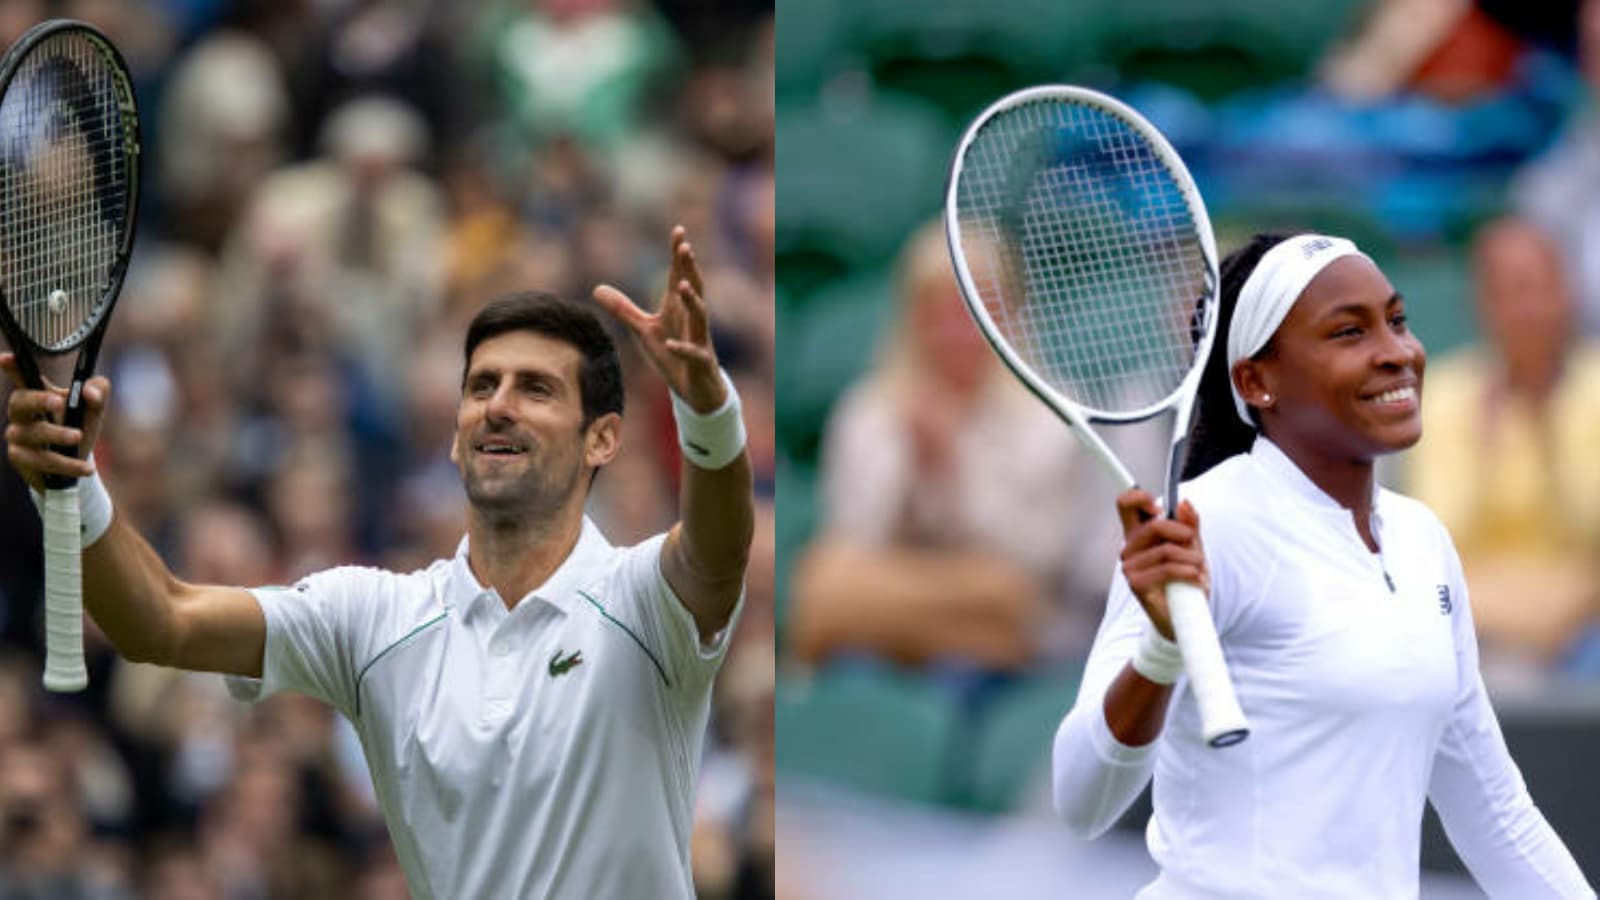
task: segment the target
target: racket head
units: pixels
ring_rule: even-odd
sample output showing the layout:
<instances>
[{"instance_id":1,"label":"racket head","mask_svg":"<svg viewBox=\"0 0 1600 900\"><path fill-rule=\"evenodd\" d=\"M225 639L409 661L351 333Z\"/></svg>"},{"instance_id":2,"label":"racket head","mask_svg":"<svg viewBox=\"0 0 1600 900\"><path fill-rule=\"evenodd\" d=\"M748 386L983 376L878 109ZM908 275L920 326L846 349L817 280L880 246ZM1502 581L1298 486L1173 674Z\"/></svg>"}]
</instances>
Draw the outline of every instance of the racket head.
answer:
<instances>
[{"instance_id":1,"label":"racket head","mask_svg":"<svg viewBox=\"0 0 1600 900\"><path fill-rule=\"evenodd\" d=\"M140 127L131 78L122 56L101 32L84 22L57 19L41 23L24 34L0 60L0 325L20 360L28 352L50 355L70 352L98 333L119 296L133 242L139 191Z\"/></svg>"},{"instance_id":2,"label":"racket head","mask_svg":"<svg viewBox=\"0 0 1600 900\"><path fill-rule=\"evenodd\" d=\"M1216 335L1218 270L1214 238L1201 195L1185 165L1163 136L1135 110L1103 93L1075 86L1049 85L1021 90L997 100L974 120L955 150L946 192L945 221L951 253L967 308L999 356L1030 389L1065 417L1112 423L1138 422L1169 408L1187 409Z\"/></svg>"}]
</instances>

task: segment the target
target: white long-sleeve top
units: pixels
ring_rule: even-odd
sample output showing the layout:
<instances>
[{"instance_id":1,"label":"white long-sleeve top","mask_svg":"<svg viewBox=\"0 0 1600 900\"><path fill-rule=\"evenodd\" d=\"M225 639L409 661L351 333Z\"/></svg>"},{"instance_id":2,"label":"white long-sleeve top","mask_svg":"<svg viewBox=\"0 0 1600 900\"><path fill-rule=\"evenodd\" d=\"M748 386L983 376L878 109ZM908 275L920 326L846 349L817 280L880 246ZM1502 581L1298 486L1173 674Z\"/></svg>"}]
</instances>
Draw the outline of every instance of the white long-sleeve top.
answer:
<instances>
[{"instance_id":1,"label":"white long-sleeve top","mask_svg":"<svg viewBox=\"0 0 1600 900\"><path fill-rule=\"evenodd\" d=\"M1161 874L1139 898L1416 898L1424 799L1432 801L1453 844L1478 883L1495 898L1595 897L1570 854L1534 804L1504 742L1479 674L1476 641L1460 563L1447 531L1423 504L1380 488L1372 522L1381 552L1369 552L1347 511L1314 485L1272 442L1258 438L1253 451L1228 460L1182 488L1198 511L1211 582L1210 602L1234 683L1253 730L1248 740L1231 748L1211 749L1200 738L1196 705L1180 678L1159 740L1142 747L1123 746L1111 735L1102 709L1107 688L1134 653L1147 619L1119 571L1075 703L1056 734L1053 763L1055 807L1077 830L1094 836L1111 826L1154 774L1153 809L1146 840Z\"/></svg>"}]
</instances>

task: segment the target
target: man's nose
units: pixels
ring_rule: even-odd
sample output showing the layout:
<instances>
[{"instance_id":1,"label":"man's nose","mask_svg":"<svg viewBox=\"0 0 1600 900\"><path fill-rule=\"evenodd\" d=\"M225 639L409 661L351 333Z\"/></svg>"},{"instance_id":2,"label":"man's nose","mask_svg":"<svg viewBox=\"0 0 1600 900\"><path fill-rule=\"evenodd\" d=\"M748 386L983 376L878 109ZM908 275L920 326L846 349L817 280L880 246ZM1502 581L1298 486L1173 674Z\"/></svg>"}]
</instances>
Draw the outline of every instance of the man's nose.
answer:
<instances>
[{"instance_id":1,"label":"man's nose","mask_svg":"<svg viewBox=\"0 0 1600 900\"><path fill-rule=\"evenodd\" d=\"M486 415L490 420L502 422L511 420L513 408L512 399L512 386L509 380L501 382L491 394L486 404Z\"/></svg>"}]
</instances>

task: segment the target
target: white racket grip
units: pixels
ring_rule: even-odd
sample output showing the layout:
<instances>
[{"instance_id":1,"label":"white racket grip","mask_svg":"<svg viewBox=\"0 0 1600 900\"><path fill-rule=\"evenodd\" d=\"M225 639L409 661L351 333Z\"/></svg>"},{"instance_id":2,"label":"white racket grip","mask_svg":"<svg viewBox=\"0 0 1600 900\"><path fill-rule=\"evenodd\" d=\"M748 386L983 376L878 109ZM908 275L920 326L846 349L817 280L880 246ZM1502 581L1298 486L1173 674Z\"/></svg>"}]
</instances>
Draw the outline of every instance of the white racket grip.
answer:
<instances>
[{"instance_id":1,"label":"white racket grip","mask_svg":"<svg viewBox=\"0 0 1600 900\"><path fill-rule=\"evenodd\" d=\"M87 688L88 679L84 658L81 564L82 542L80 531L79 487L75 482L70 488L46 490L43 512L45 563L45 622L46 656L43 684L51 692L76 692Z\"/></svg>"},{"instance_id":2,"label":"white racket grip","mask_svg":"<svg viewBox=\"0 0 1600 900\"><path fill-rule=\"evenodd\" d=\"M1235 695L1205 593L1197 586L1181 582L1167 584L1166 593L1168 608L1177 641L1180 645L1190 687L1195 696L1201 718L1203 739L1212 747L1225 747L1242 741L1249 734L1249 725Z\"/></svg>"}]
</instances>

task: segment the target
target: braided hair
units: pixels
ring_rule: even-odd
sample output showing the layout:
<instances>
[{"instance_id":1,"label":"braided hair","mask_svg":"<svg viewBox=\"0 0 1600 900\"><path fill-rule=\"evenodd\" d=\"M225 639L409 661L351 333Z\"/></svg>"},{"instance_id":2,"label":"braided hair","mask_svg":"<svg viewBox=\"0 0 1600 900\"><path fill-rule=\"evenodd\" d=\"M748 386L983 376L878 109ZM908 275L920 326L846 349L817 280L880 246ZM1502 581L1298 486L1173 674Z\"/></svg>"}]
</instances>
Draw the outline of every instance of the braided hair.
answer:
<instances>
[{"instance_id":1,"label":"braided hair","mask_svg":"<svg viewBox=\"0 0 1600 900\"><path fill-rule=\"evenodd\" d=\"M1256 411L1250 410L1257 427L1247 425L1239 419L1232 399L1231 380L1227 358L1227 338L1242 287L1267 252L1274 246L1295 235L1291 233L1259 233L1221 261L1217 332L1197 391L1195 412L1190 439L1181 477L1184 481L1197 477L1226 459L1250 449L1259 427ZM1270 343L1261 354L1270 352Z\"/></svg>"}]
</instances>

